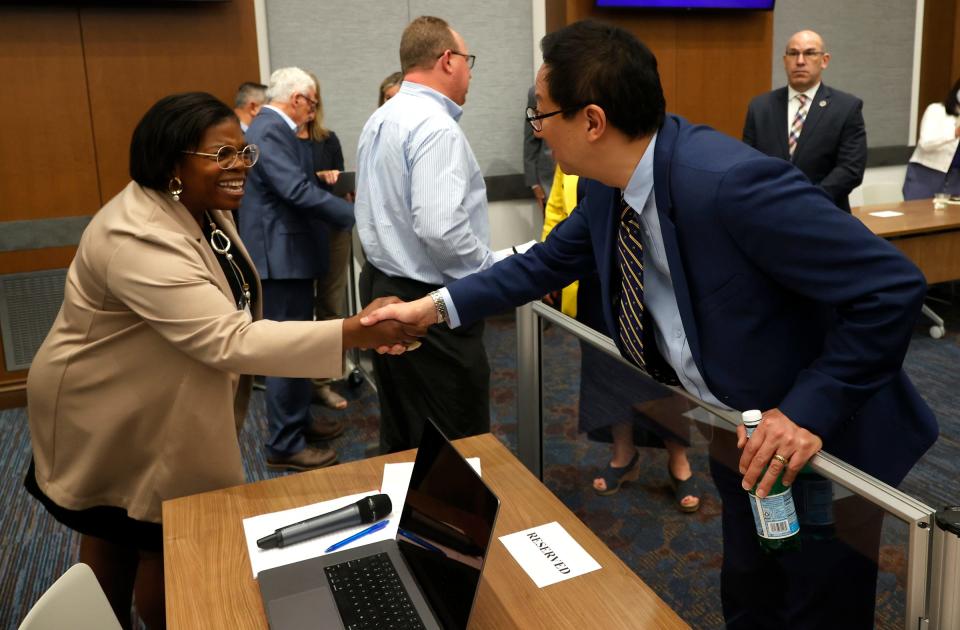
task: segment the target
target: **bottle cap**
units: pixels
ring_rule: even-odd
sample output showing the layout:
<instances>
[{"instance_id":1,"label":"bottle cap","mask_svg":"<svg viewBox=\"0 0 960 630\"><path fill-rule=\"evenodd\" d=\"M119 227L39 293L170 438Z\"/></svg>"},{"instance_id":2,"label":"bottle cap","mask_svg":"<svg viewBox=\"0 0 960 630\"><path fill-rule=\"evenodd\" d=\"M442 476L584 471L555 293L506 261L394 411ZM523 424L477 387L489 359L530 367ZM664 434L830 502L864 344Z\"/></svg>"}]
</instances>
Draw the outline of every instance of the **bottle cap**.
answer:
<instances>
[{"instance_id":1,"label":"bottle cap","mask_svg":"<svg viewBox=\"0 0 960 630\"><path fill-rule=\"evenodd\" d=\"M742 411L742 422L744 426L751 427L755 427L760 423L762 415L761 411L756 409Z\"/></svg>"}]
</instances>

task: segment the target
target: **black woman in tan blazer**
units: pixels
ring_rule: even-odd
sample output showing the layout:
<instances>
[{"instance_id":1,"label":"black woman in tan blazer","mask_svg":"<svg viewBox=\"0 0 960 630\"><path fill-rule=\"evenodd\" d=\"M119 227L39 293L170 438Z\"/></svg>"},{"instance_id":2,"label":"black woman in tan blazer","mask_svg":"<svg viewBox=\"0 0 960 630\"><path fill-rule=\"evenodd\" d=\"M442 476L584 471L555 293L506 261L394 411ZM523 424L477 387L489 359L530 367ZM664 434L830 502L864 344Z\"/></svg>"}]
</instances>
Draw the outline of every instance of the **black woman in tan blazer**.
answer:
<instances>
[{"instance_id":1,"label":"black woman in tan blazer","mask_svg":"<svg viewBox=\"0 0 960 630\"><path fill-rule=\"evenodd\" d=\"M82 534L80 560L92 566L123 626L130 627L131 600L135 587L138 610L151 629L164 625L161 501L245 482L237 438L246 412L252 374L298 377L339 376L343 347L371 347L399 353L421 332L394 325L375 331L360 325L357 318L314 322L274 322L261 319L260 281L239 237L232 213L240 203L247 171L257 161L258 147L246 144L233 110L206 93L168 96L154 105L137 125L131 145L131 182L96 214L85 231L67 276L63 306L28 375L28 409L34 459L25 486L58 520Z\"/></svg>"}]
</instances>

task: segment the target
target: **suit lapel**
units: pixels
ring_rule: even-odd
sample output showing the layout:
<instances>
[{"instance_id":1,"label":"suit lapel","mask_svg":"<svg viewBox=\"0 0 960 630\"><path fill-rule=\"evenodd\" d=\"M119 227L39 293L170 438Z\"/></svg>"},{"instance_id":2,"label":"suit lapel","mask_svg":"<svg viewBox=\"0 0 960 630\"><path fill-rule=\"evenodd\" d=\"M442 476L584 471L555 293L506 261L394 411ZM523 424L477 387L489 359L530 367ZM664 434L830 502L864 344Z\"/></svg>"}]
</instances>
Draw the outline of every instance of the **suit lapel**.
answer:
<instances>
[{"instance_id":1,"label":"suit lapel","mask_svg":"<svg viewBox=\"0 0 960 630\"><path fill-rule=\"evenodd\" d=\"M674 219L675 215L672 199L670 169L675 148L679 140L679 130L682 120L668 115L658 134L654 155L654 191L663 242L668 261L672 283L682 323L695 362L703 375L697 326L693 314L686 274L682 260Z\"/></svg>"},{"instance_id":2,"label":"suit lapel","mask_svg":"<svg viewBox=\"0 0 960 630\"><path fill-rule=\"evenodd\" d=\"M825 110L829 105L832 92L826 85L821 83L811 103L792 158L792 162L796 163L807 141L813 134L817 124L824 114L823 110Z\"/></svg>"},{"instance_id":3,"label":"suit lapel","mask_svg":"<svg viewBox=\"0 0 960 630\"><path fill-rule=\"evenodd\" d=\"M779 157L789 161L789 155L788 134L789 125L792 121L788 121L788 109L787 105L788 91L785 87L774 92L773 99L773 117L776 122L778 131L774 136L778 139Z\"/></svg>"}]
</instances>

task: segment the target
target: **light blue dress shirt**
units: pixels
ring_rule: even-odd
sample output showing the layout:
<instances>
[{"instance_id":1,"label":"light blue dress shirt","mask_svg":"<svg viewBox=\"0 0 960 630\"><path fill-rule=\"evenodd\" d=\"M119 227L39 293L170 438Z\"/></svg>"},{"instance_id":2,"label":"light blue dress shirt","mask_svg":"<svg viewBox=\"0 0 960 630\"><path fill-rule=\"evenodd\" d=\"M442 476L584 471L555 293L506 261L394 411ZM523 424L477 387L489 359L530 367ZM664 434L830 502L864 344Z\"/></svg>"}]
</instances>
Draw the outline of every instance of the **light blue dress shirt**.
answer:
<instances>
[{"instance_id":1,"label":"light blue dress shirt","mask_svg":"<svg viewBox=\"0 0 960 630\"><path fill-rule=\"evenodd\" d=\"M650 313L655 326L654 334L658 349L666 360L674 369L684 389L705 402L727 409L709 390L693 358L680 315L663 241L653 187L653 156L657 138L655 134L622 193L624 198L637 214L640 220L644 253L644 306ZM448 291L444 287L441 291L452 327L459 326L459 316Z\"/></svg>"},{"instance_id":2,"label":"light blue dress shirt","mask_svg":"<svg viewBox=\"0 0 960 630\"><path fill-rule=\"evenodd\" d=\"M495 261L489 246L490 233L485 184L478 164L470 146L458 123L463 108L430 87L405 81L397 94L376 111L367 121L359 138L355 211L359 235L367 260L387 276L407 278L434 285L442 285L490 267Z\"/></svg>"}]
</instances>

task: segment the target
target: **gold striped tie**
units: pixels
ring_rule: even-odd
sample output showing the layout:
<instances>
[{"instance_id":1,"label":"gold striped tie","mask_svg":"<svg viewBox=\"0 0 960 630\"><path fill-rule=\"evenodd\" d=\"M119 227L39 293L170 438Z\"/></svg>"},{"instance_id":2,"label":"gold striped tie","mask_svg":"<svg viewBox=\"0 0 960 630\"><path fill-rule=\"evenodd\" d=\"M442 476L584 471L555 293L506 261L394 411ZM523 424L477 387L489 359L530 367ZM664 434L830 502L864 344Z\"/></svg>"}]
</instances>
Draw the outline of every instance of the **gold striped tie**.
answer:
<instances>
[{"instance_id":1,"label":"gold striped tie","mask_svg":"<svg viewBox=\"0 0 960 630\"><path fill-rule=\"evenodd\" d=\"M646 368L643 327L644 315L643 290L643 247L641 239L641 230L637 213L623 200L618 235L618 259L621 275L621 294L618 317L620 339L631 360L642 369Z\"/></svg>"}]
</instances>

